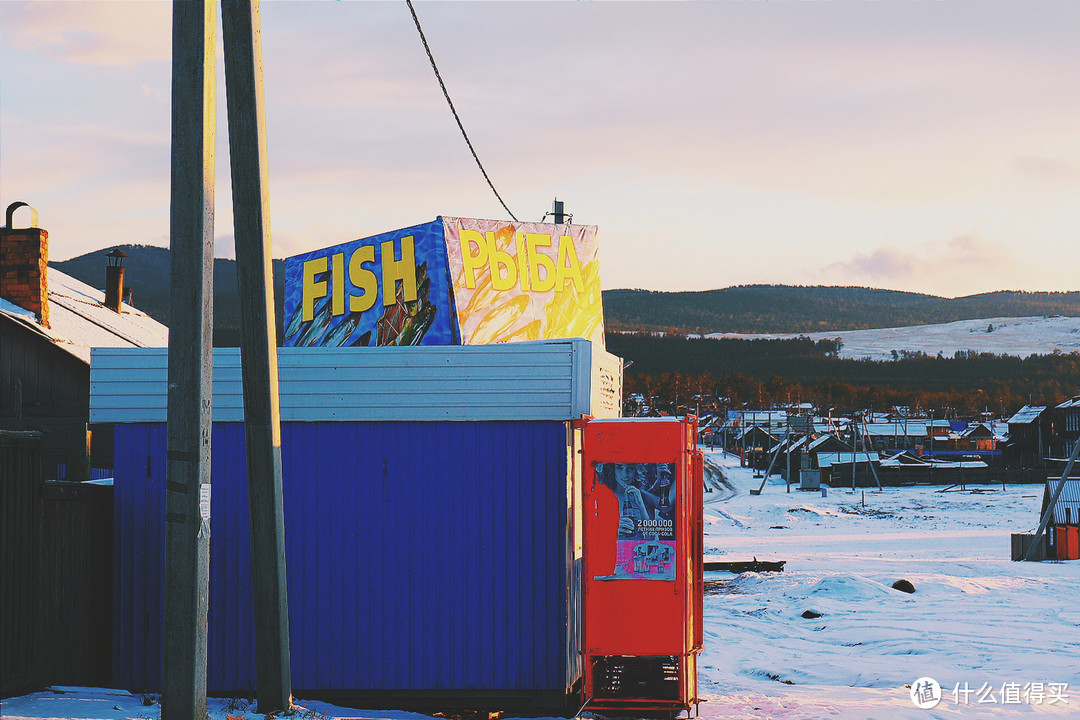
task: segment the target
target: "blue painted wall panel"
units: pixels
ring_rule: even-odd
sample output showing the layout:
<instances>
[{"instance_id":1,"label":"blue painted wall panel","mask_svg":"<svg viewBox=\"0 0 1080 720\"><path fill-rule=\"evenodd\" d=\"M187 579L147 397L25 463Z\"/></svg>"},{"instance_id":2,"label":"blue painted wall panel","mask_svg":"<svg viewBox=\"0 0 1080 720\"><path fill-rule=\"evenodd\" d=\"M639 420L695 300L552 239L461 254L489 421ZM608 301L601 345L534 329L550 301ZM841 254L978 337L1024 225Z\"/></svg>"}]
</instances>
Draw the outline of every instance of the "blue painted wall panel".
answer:
<instances>
[{"instance_id":1,"label":"blue painted wall panel","mask_svg":"<svg viewBox=\"0 0 1080 720\"><path fill-rule=\"evenodd\" d=\"M160 682L161 634L150 630L161 626L161 601L163 589L162 567L164 540L163 526L166 434L164 425L125 425L116 427L114 442L116 450L114 464L115 478L124 478L124 482L114 481L114 657L113 661L114 679L124 678L124 686L136 689L158 687Z\"/></svg>"},{"instance_id":2,"label":"blue painted wall panel","mask_svg":"<svg viewBox=\"0 0 1080 720\"><path fill-rule=\"evenodd\" d=\"M282 449L293 685L296 689L422 689L536 690L564 688L567 610L565 597L566 429L562 422L284 423ZM160 675L161 573L165 437L163 424L116 426L117 585L116 682L123 687L157 689ZM243 425L216 422L212 436L213 464L208 688L212 691L246 691L255 686Z\"/></svg>"}]
</instances>

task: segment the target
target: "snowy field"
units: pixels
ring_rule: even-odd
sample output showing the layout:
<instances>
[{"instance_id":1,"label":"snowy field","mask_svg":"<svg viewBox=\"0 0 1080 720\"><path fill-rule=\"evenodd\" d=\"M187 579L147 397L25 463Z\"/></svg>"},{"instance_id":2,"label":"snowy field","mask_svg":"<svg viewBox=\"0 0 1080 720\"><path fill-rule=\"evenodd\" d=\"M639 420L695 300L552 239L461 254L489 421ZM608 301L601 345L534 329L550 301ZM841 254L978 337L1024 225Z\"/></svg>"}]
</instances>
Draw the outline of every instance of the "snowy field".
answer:
<instances>
[{"instance_id":1,"label":"snowy field","mask_svg":"<svg viewBox=\"0 0 1080 720\"><path fill-rule=\"evenodd\" d=\"M826 497L769 483L760 497L748 494L761 483L737 459L717 452L708 458L721 467L732 489L706 495L706 559L787 560L784 573L742 574L708 573L705 606L706 647L701 659L702 716L713 718L1010 718L1034 715L1080 718L1080 562L1011 563L1010 533L1033 531L1037 525L1042 488L1028 485L988 488L981 492L939 492L940 487L887 488L883 491L830 489ZM907 686L924 677L934 678L942 688L943 699L935 709L916 709ZM1053 703L1046 690L1052 683L1069 685ZM901 578L914 584L911 595L891 588ZM804 618L806 610L821 617Z\"/></svg>"},{"instance_id":2,"label":"snowy field","mask_svg":"<svg viewBox=\"0 0 1080 720\"><path fill-rule=\"evenodd\" d=\"M759 497L747 492L761 483L734 458L715 451L707 456L725 478L705 502L707 560L786 560L784 573L706 573L705 611L706 648L700 660L701 717L721 719L788 719L887 720L967 718L1080 717L1080 562L1013 563L1009 558L1011 532L1030 532L1037 526L1041 487L1014 486L943 492L933 487L818 493L786 492L783 483L770 482ZM112 720L161 717L158 704L143 705L141 697L78 688L66 693L44 692L3 701L3 718L70 718ZM359 710L300 700L300 718L406 719L427 717L413 713ZM923 676L937 680L943 697L934 709L919 709L913 703L909 686ZM211 720L263 718L249 709L210 700ZM914 584L913 595L891 588L900 578Z\"/></svg>"},{"instance_id":3,"label":"snowy field","mask_svg":"<svg viewBox=\"0 0 1080 720\"><path fill-rule=\"evenodd\" d=\"M977 319L941 324L865 330L834 331L802 334L815 340L842 338L843 344L839 355L844 358L887 360L892 359L892 351L919 351L931 355L942 354L950 358L956 351L970 350L1023 357L1036 354L1080 352L1080 317L1033 317ZM752 334L716 333L705 336L717 338L748 338L767 339L800 337L800 334Z\"/></svg>"}]
</instances>

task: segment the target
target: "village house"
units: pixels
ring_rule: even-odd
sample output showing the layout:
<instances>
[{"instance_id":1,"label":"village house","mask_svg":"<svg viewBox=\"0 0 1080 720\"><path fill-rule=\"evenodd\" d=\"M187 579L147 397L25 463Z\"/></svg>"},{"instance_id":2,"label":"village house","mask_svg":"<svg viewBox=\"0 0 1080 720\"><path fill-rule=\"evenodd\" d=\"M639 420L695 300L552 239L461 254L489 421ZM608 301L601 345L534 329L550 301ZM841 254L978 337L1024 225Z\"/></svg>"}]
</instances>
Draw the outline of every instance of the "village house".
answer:
<instances>
[{"instance_id":1,"label":"village house","mask_svg":"<svg viewBox=\"0 0 1080 720\"><path fill-rule=\"evenodd\" d=\"M1080 437L1080 394L1058 405L1054 408L1051 418L1052 437L1050 451L1050 456L1059 459L1070 458Z\"/></svg>"},{"instance_id":2,"label":"village house","mask_svg":"<svg viewBox=\"0 0 1080 720\"><path fill-rule=\"evenodd\" d=\"M1048 453L1048 442L1051 436L1050 417L1046 406L1025 405L1008 420L1008 438L1000 444L1006 464L1013 467L1039 468L1044 466L1044 459Z\"/></svg>"},{"instance_id":3,"label":"village house","mask_svg":"<svg viewBox=\"0 0 1080 720\"><path fill-rule=\"evenodd\" d=\"M168 328L128 304L122 303L124 273L122 253L115 252L101 258L106 290L98 290L48 266L48 231L38 227L35 211L29 227L16 229L13 225L13 213L27 204L14 202L6 211L6 226L0 229L0 430L36 431L42 434L43 479L88 480L92 454L95 467L111 467L112 439L105 427L94 442L89 423L90 367L91 349L98 347L167 347Z\"/></svg>"}]
</instances>

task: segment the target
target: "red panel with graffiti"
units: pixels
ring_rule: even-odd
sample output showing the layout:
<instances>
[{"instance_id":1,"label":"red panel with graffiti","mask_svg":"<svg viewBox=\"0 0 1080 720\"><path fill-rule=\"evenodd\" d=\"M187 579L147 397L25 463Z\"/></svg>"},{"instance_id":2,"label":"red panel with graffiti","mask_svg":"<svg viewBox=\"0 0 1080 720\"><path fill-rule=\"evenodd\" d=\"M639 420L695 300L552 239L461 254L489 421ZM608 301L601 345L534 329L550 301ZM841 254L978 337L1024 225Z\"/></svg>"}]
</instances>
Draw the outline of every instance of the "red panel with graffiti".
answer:
<instances>
[{"instance_id":1,"label":"red panel with graffiti","mask_svg":"<svg viewBox=\"0 0 1080 720\"><path fill-rule=\"evenodd\" d=\"M696 419L607 419L589 422L585 427L584 532L584 643L587 708L625 710L688 709L697 702L696 657L701 648L702 536L702 466L696 444Z\"/></svg>"}]
</instances>

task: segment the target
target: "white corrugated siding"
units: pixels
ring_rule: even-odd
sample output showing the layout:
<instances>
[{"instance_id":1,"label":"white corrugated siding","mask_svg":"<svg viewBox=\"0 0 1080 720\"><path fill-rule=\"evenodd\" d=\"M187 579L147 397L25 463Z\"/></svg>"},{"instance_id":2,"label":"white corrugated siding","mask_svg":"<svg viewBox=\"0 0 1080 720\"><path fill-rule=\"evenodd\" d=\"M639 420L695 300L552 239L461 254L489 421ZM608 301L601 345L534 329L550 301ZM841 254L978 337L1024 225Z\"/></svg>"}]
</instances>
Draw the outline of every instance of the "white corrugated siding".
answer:
<instances>
[{"instance_id":1,"label":"white corrugated siding","mask_svg":"<svg viewBox=\"0 0 1080 720\"><path fill-rule=\"evenodd\" d=\"M279 348L279 386L282 421L551 420L569 420L585 415L617 417L621 408L622 360L579 339L479 346L356 348ZM94 349L91 366L91 423L165 422L167 401L167 349ZM219 422L243 421L243 405L239 348L217 348L214 352L213 419Z\"/></svg>"},{"instance_id":2,"label":"white corrugated siding","mask_svg":"<svg viewBox=\"0 0 1080 720\"><path fill-rule=\"evenodd\" d=\"M1054 508L1053 525L1075 525L1080 523L1080 479L1073 477L1065 479L1065 487L1062 491ZM1044 490L1043 505L1044 511L1050 499L1062 481L1061 477L1055 478L1051 477L1047 479L1047 484Z\"/></svg>"}]
</instances>

